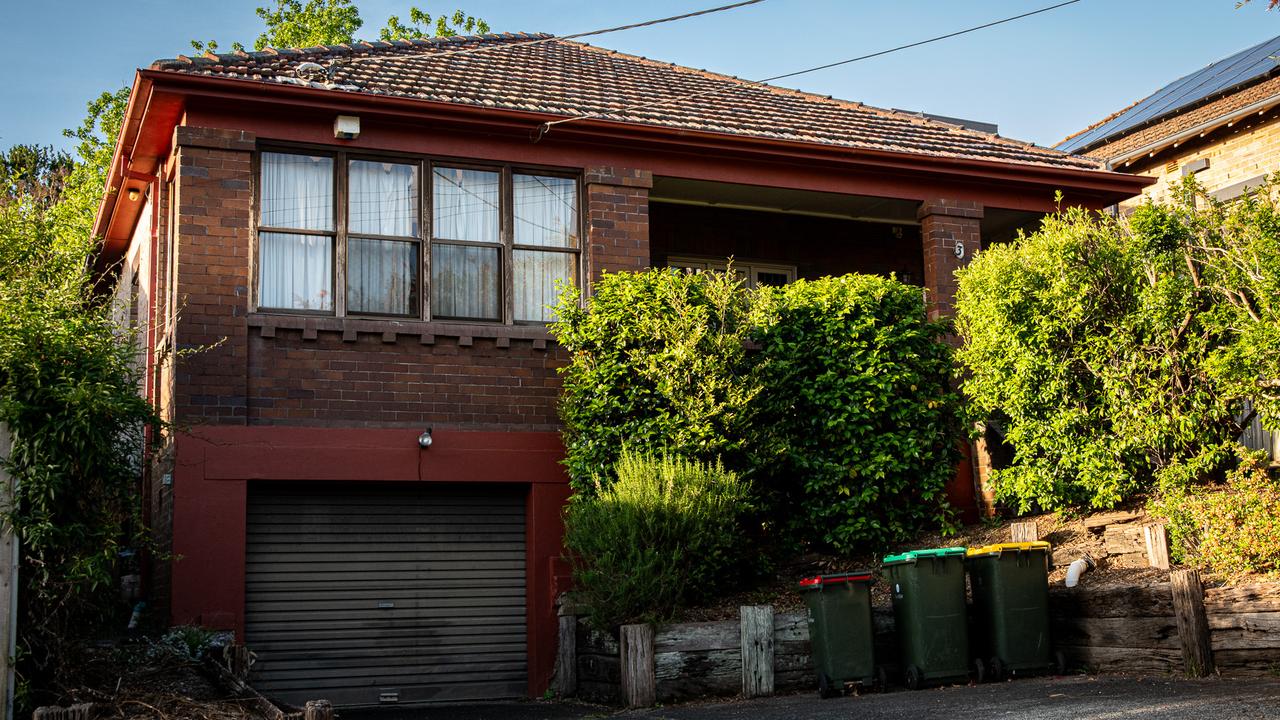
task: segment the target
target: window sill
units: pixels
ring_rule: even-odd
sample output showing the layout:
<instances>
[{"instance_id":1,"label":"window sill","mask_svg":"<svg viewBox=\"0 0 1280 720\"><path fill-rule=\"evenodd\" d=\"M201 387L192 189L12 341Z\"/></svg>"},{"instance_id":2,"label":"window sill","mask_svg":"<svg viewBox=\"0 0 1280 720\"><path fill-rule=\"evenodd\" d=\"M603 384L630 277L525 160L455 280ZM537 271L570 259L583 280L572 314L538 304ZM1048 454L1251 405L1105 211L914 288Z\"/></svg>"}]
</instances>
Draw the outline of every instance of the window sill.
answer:
<instances>
[{"instance_id":1,"label":"window sill","mask_svg":"<svg viewBox=\"0 0 1280 720\"><path fill-rule=\"evenodd\" d=\"M509 347L512 340L531 341L535 350L545 349L555 340L544 325L512 325L439 321L400 320L367 318L343 318L285 314L251 313L247 318L248 327L259 328L261 338L274 338L277 330L302 330L302 340L315 340L319 332L340 332L344 342L356 342L360 334L379 335L384 343L396 343L401 336L416 337L421 345L432 345L438 337L457 338L460 346L470 346L475 338L496 340L497 347Z\"/></svg>"}]
</instances>

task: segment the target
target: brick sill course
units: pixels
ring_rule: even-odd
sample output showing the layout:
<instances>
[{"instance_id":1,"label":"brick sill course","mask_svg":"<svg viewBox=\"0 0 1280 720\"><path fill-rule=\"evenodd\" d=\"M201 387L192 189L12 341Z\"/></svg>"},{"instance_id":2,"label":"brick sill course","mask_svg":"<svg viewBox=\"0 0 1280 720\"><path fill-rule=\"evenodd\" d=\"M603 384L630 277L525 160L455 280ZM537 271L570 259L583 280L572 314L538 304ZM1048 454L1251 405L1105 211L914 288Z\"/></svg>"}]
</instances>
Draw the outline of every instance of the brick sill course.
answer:
<instances>
[{"instance_id":1,"label":"brick sill course","mask_svg":"<svg viewBox=\"0 0 1280 720\"><path fill-rule=\"evenodd\" d=\"M319 331L342 333L343 342L356 342L360 333L380 335L384 343L395 343L400 336L416 336L422 345L433 345L437 337L457 338L460 346L470 346L475 338L495 339L497 347L509 347L512 340L531 341L535 350L544 350L555 340L544 325L506 325L502 324L380 319L368 318L343 318L281 314L253 313L247 316L247 326L259 329L261 337L267 339L274 338L277 330L302 330L302 340L315 340Z\"/></svg>"}]
</instances>

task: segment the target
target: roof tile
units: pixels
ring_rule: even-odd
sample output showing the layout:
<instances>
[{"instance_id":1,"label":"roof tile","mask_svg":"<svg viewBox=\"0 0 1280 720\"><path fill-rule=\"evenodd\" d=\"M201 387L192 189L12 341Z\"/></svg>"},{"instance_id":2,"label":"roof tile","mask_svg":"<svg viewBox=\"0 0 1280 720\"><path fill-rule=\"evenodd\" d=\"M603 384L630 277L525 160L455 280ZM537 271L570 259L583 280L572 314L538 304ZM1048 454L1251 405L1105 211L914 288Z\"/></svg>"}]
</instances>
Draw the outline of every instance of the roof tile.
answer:
<instances>
[{"instance_id":1,"label":"roof tile","mask_svg":"<svg viewBox=\"0 0 1280 720\"><path fill-rule=\"evenodd\" d=\"M774 86L757 84L734 77L629 55L543 34L501 34L369 43L236 55L156 61L152 70L233 78L249 82L299 84L292 70L303 61L329 65L331 85L309 83L316 87L484 107L527 110L563 117L587 115L621 122L852 148L1080 169L1100 169L1097 161L905 113Z\"/></svg>"}]
</instances>

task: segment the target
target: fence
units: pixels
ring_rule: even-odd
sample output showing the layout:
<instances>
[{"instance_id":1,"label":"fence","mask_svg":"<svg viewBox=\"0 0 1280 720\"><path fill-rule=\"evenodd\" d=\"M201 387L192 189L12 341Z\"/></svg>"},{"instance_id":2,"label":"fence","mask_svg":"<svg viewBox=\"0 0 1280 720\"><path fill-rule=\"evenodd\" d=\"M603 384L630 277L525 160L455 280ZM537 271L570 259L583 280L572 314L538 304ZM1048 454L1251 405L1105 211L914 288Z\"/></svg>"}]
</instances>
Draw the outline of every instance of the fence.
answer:
<instances>
[{"instance_id":1,"label":"fence","mask_svg":"<svg viewBox=\"0 0 1280 720\"><path fill-rule=\"evenodd\" d=\"M1204 589L1195 570L1174 570L1168 583L1093 589L1086 582L1074 588L1055 586L1050 592L1051 628L1055 645L1064 652L1072 669L1106 673L1268 675L1280 670L1280 583ZM560 693L602 702L640 706L711 696L743 695L748 697L816 688L805 613L775 613L770 605L741 607L739 620L668 625L660 628L640 625L623 626L617 638L594 630L570 614L562 618L569 647L563 647L556 683ZM878 659L893 670L897 657L890 609L878 606L874 613Z\"/></svg>"}]
</instances>

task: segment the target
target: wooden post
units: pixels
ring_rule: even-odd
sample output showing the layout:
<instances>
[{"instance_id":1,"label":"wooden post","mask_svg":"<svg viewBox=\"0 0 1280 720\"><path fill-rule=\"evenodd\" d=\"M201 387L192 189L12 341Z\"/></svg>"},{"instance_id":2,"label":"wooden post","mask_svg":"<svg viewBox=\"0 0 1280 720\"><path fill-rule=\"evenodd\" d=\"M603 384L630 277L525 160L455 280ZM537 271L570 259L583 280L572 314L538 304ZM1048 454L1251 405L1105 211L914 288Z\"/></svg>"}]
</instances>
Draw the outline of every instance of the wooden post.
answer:
<instances>
[{"instance_id":1,"label":"wooden post","mask_svg":"<svg viewBox=\"0 0 1280 720\"><path fill-rule=\"evenodd\" d=\"M333 720L334 716L333 708L331 704L328 700L321 699L321 700L306 701L303 714L303 720Z\"/></svg>"},{"instance_id":2,"label":"wooden post","mask_svg":"<svg viewBox=\"0 0 1280 720\"><path fill-rule=\"evenodd\" d=\"M1149 568L1150 567L1165 570L1170 569L1168 538L1165 523L1153 523L1143 526Z\"/></svg>"},{"instance_id":3,"label":"wooden post","mask_svg":"<svg viewBox=\"0 0 1280 720\"><path fill-rule=\"evenodd\" d=\"M749 698L773 695L774 689L774 612L771 605L740 607L740 627L742 678L742 690L744 697Z\"/></svg>"},{"instance_id":4,"label":"wooden post","mask_svg":"<svg viewBox=\"0 0 1280 720\"><path fill-rule=\"evenodd\" d=\"M1016 543L1027 542L1034 542L1039 540L1037 523L1035 521L1013 522L1010 527L1011 532L1012 542Z\"/></svg>"},{"instance_id":5,"label":"wooden post","mask_svg":"<svg viewBox=\"0 0 1280 720\"><path fill-rule=\"evenodd\" d=\"M656 702L656 681L654 647L654 631L652 626L645 624L623 625L620 630L620 656L621 688L624 701L627 707L636 708L653 706Z\"/></svg>"},{"instance_id":6,"label":"wooden post","mask_svg":"<svg viewBox=\"0 0 1280 720\"><path fill-rule=\"evenodd\" d=\"M1211 649L1209 629L1204 604L1204 592L1198 571L1191 569L1174 570L1170 575L1172 599L1186 672L1193 677L1203 677L1215 672Z\"/></svg>"},{"instance_id":7,"label":"wooden post","mask_svg":"<svg viewBox=\"0 0 1280 720\"><path fill-rule=\"evenodd\" d=\"M555 675L555 687L558 696L562 698L570 697L576 694L577 686L577 663L576 656L577 626L577 615L559 615L559 619L557 657Z\"/></svg>"}]
</instances>

